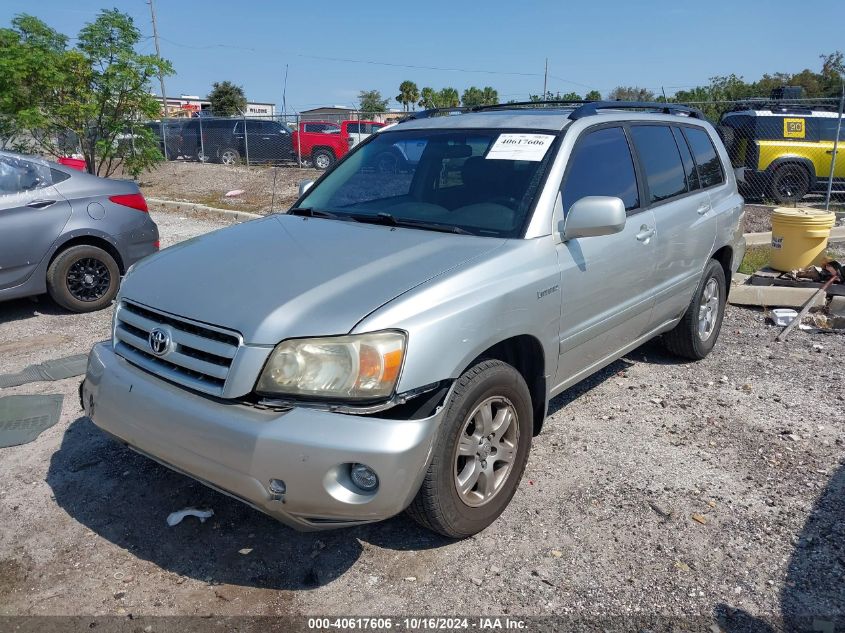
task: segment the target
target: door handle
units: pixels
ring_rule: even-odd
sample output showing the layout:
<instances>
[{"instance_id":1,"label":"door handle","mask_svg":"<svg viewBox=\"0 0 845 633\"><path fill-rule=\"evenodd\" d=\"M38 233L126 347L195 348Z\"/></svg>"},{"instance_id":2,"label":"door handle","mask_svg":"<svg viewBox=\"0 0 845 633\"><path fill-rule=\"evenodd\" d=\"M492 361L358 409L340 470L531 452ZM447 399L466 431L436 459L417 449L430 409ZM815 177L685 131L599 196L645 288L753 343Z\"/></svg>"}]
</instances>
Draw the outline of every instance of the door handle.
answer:
<instances>
[{"instance_id":1,"label":"door handle","mask_svg":"<svg viewBox=\"0 0 845 633\"><path fill-rule=\"evenodd\" d=\"M710 204L705 203L700 206L697 211L698 215L703 215L707 213L711 208Z\"/></svg>"},{"instance_id":2,"label":"door handle","mask_svg":"<svg viewBox=\"0 0 845 633\"><path fill-rule=\"evenodd\" d=\"M32 208L39 209L43 209L52 206L57 202L54 200L37 200L29 203L25 206Z\"/></svg>"},{"instance_id":3,"label":"door handle","mask_svg":"<svg viewBox=\"0 0 845 633\"><path fill-rule=\"evenodd\" d=\"M645 242L649 240L655 233L655 229L644 224L640 228L640 232L636 234L636 239L641 242Z\"/></svg>"},{"instance_id":4,"label":"door handle","mask_svg":"<svg viewBox=\"0 0 845 633\"><path fill-rule=\"evenodd\" d=\"M834 152L834 150L830 149L832 150L826 150L826 154L831 154L831 156Z\"/></svg>"}]
</instances>

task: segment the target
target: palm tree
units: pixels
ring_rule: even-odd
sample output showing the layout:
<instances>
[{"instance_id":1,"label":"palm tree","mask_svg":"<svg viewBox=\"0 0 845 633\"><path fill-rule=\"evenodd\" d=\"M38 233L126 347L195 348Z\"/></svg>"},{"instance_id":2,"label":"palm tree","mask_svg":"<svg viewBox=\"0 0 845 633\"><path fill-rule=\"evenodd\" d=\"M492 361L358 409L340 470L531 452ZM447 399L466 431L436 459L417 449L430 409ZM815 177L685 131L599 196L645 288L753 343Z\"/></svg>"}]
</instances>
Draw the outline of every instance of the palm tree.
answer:
<instances>
[{"instance_id":1,"label":"palm tree","mask_svg":"<svg viewBox=\"0 0 845 633\"><path fill-rule=\"evenodd\" d=\"M420 95L418 87L413 81L405 80L399 85L399 95L396 96L396 101L402 104L404 111L407 111L413 107L415 107Z\"/></svg>"},{"instance_id":2,"label":"palm tree","mask_svg":"<svg viewBox=\"0 0 845 633\"><path fill-rule=\"evenodd\" d=\"M447 108L460 106L460 95L456 89L451 87L444 88L438 93L436 98L438 103L438 107Z\"/></svg>"},{"instance_id":3,"label":"palm tree","mask_svg":"<svg viewBox=\"0 0 845 633\"><path fill-rule=\"evenodd\" d=\"M420 93L420 97L418 104L421 108L428 109L434 108L438 106L437 99L437 93L430 87L423 87Z\"/></svg>"}]
</instances>

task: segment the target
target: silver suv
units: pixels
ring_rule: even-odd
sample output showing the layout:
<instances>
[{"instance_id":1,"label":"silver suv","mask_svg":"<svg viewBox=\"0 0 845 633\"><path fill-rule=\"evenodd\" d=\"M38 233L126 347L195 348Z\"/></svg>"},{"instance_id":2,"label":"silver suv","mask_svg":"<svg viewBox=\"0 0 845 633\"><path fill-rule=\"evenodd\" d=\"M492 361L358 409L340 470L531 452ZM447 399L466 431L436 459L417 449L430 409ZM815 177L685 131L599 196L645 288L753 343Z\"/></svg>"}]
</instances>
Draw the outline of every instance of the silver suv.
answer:
<instances>
[{"instance_id":1,"label":"silver suv","mask_svg":"<svg viewBox=\"0 0 845 633\"><path fill-rule=\"evenodd\" d=\"M422 115L374 134L307 189L291 210L220 231L166 250L135 265L123 281L114 317L113 340L94 347L81 393L86 412L101 429L165 465L189 475L299 529L325 529L384 519L405 510L426 527L452 537L465 537L488 527L508 505L523 474L532 440L544 423L549 399L659 334L670 351L692 360L706 357L718 338L730 277L743 257L742 203L726 152L713 127L692 110L659 104L609 102L557 107L498 106L447 116Z\"/></svg>"}]
</instances>

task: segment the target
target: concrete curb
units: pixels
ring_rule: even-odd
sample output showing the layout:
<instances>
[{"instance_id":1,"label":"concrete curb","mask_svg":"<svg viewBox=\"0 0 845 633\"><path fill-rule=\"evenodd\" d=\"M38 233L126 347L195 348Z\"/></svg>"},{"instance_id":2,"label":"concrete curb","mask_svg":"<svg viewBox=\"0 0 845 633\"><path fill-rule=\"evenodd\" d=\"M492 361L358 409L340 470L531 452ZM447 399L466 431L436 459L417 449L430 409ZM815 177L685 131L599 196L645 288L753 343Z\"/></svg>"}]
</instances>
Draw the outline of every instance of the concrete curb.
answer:
<instances>
[{"instance_id":1,"label":"concrete curb","mask_svg":"<svg viewBox=\"0 0 845 633\"><path fill-rule=\"evenodd\" d=\"M195 203L147 197L147 201L153 205L160 207L168 211L185 213L197 215L213 216L220 219L228 220L234 223L265 217L264 215L254 213L245 211L237 211L217 208Z\"/></svg>"},{"instance_id":2,"label":"concrete curb","mask_svg":"<svg viewBox=\"0 0 845 633\"><path fill-rule=\"evenodd\" d=\"M772 232L761 232L759 233L748 233L744 235L747 246L767 246L771 244ZM840 241L845 240L845 226L839 226L831 229L830 240L835 241Z\"/></svg>"}]
</instances>

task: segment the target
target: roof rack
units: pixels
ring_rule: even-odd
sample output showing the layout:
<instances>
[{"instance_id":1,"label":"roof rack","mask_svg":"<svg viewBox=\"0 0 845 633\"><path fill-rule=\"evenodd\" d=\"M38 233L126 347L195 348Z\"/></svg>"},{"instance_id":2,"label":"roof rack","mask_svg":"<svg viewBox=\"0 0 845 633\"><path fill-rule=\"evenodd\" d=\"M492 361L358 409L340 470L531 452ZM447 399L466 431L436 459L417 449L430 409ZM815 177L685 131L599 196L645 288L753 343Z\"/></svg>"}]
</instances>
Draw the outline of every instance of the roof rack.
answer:
<instances>
[{"instance_id":1,"label":"roof rack","mask_svg":"<svg viewBox=\"0 0 845 633\"><path fill-rule=\"evenodd\" d=\"M472 108L462 107L450 107L446 108L434 108L418 111L414 111L409 113L398 121L400 123L413 120L430 118L436 116L455 114L459 114L464 112L468 112Z\"/></svg>"},{"instance_id":2,"label":"roof rack","mask_svg":"<svg viewBox=\"0 0 845 633\"><path fill-rule=\"evenodd\" d=\"M515 102L475 106L468 109L473 112L482 111L521 108L538 108L553 105L567 105L595 103L591 101L581 100L548 100L544 101L531 101Z\"/></svg>"},{"instance_id":3,"label":"roof rack","mask_svg":"<svg viewBox=\"0 0 845 633\"><path fill-rule=\"evenodd\" d=\"M598 101L594 102L587 102L583 105L575 109L568 117L572 120L577 120L581 118L598 114L600 110L611 109L632 109L657 111L665 114L685 116L693 118L704 119L704 115L700 110L679 104L655 102L621 101Z\"/></svg>"}]
</instances>

